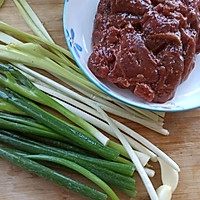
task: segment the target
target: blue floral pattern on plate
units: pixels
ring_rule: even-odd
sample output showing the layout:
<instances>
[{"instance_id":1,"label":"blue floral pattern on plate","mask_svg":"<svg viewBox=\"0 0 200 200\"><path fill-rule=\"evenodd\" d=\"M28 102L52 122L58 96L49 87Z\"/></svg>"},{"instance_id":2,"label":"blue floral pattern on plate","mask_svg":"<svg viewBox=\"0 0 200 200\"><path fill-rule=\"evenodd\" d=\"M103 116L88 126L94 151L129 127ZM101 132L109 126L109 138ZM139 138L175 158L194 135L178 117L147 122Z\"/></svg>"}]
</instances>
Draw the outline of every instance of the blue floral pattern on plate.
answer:
<instances>
[{"instance_id":1,"label":"blue floral pattern on plate","mask_svg":"<svg viewBox=\"0 0 200 200\"><path fill-rule=\"evenodd\" d=\"M83 50L81 46L74 41L75 37L75 33L72 27L70 30L70 34L69 32L66 28L66 31L67 37L69 40L70 47L73 48L74 51L76 55L80 58L80 56L79 52L83 52L81 51Z\"/></svg>"}]
</instances>

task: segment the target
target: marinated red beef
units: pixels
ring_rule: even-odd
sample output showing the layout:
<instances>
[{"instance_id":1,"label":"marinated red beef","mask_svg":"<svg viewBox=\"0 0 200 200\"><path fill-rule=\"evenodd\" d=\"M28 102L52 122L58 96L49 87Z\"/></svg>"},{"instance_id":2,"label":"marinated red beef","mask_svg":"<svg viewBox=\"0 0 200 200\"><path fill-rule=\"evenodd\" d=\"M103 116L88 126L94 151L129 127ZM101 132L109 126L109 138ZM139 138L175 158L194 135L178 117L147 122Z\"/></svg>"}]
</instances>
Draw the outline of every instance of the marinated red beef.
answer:
<instances>
[{"instance_id":1,"label":"marinated red beef","mask_svg":"<svg viewBox=\"0 0 200 200\"><path fill-rule=\"evenodd\" d=\"M198 0L100 0L95 20L93 36L93 51L88 61L88 65L91 71L99 78L104 78L122 88L128 88L136 95L150 102L154 102L163 103L173 98L177 86L185 80L194 67L194 59L196 54L200 52L200 1Z\"/></svg>"},{"instance_id":2,"label":"marinated red beef","mask_svg":"<svg viewBox=\"0 0 200 200\"><path fill-rule=\"evenodd\" d=\"M111 11L114 13L128 13L134 15L143 15L151 6L151 1L149 0L118 0L114 0L116 1L111 1Z\"/></svg>"}]
</instances>

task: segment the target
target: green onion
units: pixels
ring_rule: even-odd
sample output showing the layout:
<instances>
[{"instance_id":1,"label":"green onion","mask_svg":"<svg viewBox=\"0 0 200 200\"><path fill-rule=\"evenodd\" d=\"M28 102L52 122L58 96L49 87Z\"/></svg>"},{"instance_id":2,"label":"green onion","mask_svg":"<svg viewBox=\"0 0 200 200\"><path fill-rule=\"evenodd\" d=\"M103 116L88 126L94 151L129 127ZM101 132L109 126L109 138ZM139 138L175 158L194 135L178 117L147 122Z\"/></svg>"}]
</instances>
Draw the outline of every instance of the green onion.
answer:
<instances>
[{"instance_id":1,"label":"green onion","mask_svg":"<svg viewBox=\"0 0 200 200\"><path fill-rule=\"evenodd\" d=\"M55 101L47 95L34 86L25 76L18 71L13 68L12 66L3 64L0 63L0 70L8 77L6 78L0 75L0 83L11 89L24 96L32 100L50 107L58 111L75 123L81 127L89 133L94 136L105 145L106 145L109 140L110 139L106 137L99 131L84 120L65 108L60 104ZM17 79L23 85L19 85L16 81Z\"/></svg>"},{"instance_id":2,"label":"green onion","mask_svg":"<svg viewBox=\"0 0 200 200\"><path fill-rule=\"evenodd\" d=\"M36 15L35 14L26 2L27 1L20 0L19 2L16 0L14 0L14 2L19 10L20 10L20 12L23 16L27 23L31 25L31 27L34 27L34 32L37 33L38 36L44 39L46 39L47 38L50 42L54 42L53 41L48 33L44 28L40 21L41 20L38 20ZM29 13L31 13L34 18L32 21L28 16L28 12L27 14L26 12L20 4L20 3L26 7L29 11ZM36 28L38 27L34 25L37 24L39 25L39 28ZM42 31L39 30L42 29Z\"/></svg>"},{"instance_id":3,"label":"green onion","mask_svg":"<svg viewBox=\"0 0 200 200\"><path fill-rule=\"evenodd\" d=\"M46 40L44 40L36 36L26 33L23 32L1 21L0 22L0 30L6 33L12 33L12 35L13 35L19 39L19 40L29 42L33 41L44 44L45 45L49 47L50 48L52 48L61 52L65 55L71 58L73 58L70 52L68 51L70 50L67 50L53 43Z\"/></svg>"},{"instance_id":4,"label":"green onion","mask_svg":"<svg viewBox=\"0 0 200 200\"><path fill-rule=\"evenodd\" d=\"M76 146L69 144L65 142L61 142L61 141L48 138L38 136L34 135L26 134L25 136L31 139L33 139L39 142L55 147L69 151L71 151L85 155L90 156L96 157L95 156L95 154L93 154L90 152L84 150Z\"/></svg>"},{"instance_id":5,"label":"green onion","mask_svg":"<svg viewBox=\"0 0 200 200\"><path fill-rule=\"evenodd\" d=\"M71 145L67 143L61 142L62 141L64 141L68 142L69 140L64 137L57 134L53 132L53 131L38 123L36 123L36 121L29 118L26 118L18 116L8 114L0 112L0 128L6 130L18 131L24 133L30 137L43 142L46 143L48 143L54 146L63 148L64 149L74 151L74 152L86 154L86 151L75 146ZM54 140L54 139L58 139L56 140ZM62 140L60 141L57 141L59 140ZM38 137L41 136L43 137ZM54 138L52 139L49 138Z\"/></svg>"},{"instance_id":6,"label":"green onion","mask_svg":"<svg viewBox=\"0 0 200 200\"><path fill-rule=\"evenodd\" d=\"M129 165L125 165L117 163L113 163L98 159L97 159L90 157L81 155L76 153L70 152L65 151L60 149L50 147L34 141L29 140L12 133L4 131L0 131L0 141L4 143L15 147L21 150L28 152L32 154L43 154L47 155L66 159L76 163L81 166L90 171L106 182L114 186L116 186L122 188L122 189L135 190L135 180L129 176L132 175L128 172L131 168L134 169ZM128 174L128 176L123 175L116 172L115 171L123 172L124 174Z\"/></svg>"},{"instance_id":7,"label":"green onion","mask_svg":"<svg viewBox=\"0 0 200 200\"><path fill-rule=\"evenodd\" d=\"M0 111L2 111L15 114L24 115L25 115L25 113L18 109L14 106L11 104L1 99L0 100Z\"/></svg>"},{"instance_id":8,"label":"green onion","mask_svg":"<svg viewBox=\"0 0 200 200\"><path fill-rule=\"evenodd\" d=\"M118 188L118 189L130 197L135 198L137 196L137 192L135 191L129 190Z\"/></svg>"},{"instance_id":9,"label":"green onion","mask_svg":"<svg viewBox=\"0 0 200 200\"><path fill-rule=\"evenodd\" d=\"M28 171L44 178L58 184L67 188L73 191L90 198L96 200L105 200L107 199L107 195L105 195L105 194L78 182L73 180L50 169L31 160L25 157L16 154L14 150L6 148L0 148L0 157L5 159L14 164Z\"/></svg>"},{"instance_id":10,"label":"green onion","mask_svg":"<svg viewBox=\"0 0 200 200\"><path fill-rule=\"evenodd\" d=\"M11 122L15 122L20 124L29 126L43 130L49 131L52 130L48 128L39 123L35 120L29 117L22 116L16 115L5 113L0 112L0 118L11 121Z\"/></svg>"},{"instance_id":11,"label":"green onion","mask_svg":"<svg viewBox=\"0 0 200 200\"><path fill-rule=\"evenodd\" d=\"M58 147L62 146L63 150L65 148L71 148L73 147L65 144L67 143L60 142L60 141L64 141L70 143L74 143L68 139L67 138L57 134L55 132L48 128L44 126L29 118L22 117L9 114L3 113L0 112L0 128L7 130L17 131L21 132L25 134L29 137ZM147 160L144 159L148 156L144 155L140 156L141 152L137 152L144 166L145 166L149 159ZM131 162L121 157L118 157L116 161L127 164L131 164ZM120 145L116 143L112 142L112 149L120 150ZM80 150L78 149L74 151L80 152ZM122 151L122 155L123 155L123 151L121 150ZM56 140L61 140L59 141ZM83 151L82 149L81 152Z\"/></svg>"},{"instance_id":12,"label":"green onion","mask_svg":"<svg viewBox=\"0 0 200 200\"><path fill-rule=\"evenodd\" d=\"M31 153L35 153L39 154L40 153L48 155L53 155L59 157L65 158L72 161L76 162L76 163L81 165L83 163L84 165L82 166L87 167L85 166L87 163L91 163L106 168L115 172L129 176L132 176L135 169L136 168L132 165L124 164L115 162L107 161L102 159L98 159L93 157L85 156L81 154L73 152L63 150L63 149L56 148L25 138L17 135L11 132L0 130L0 141L13 146L24 151Z\"/></svg>"},{"instance_id":13,"label":"green onion","mask_svg":"<svg viewBox=\"0 0 200 200\"><path fill-rule=\"evenodd\" d=\"M15 131L19 130L21 132L34 135L57 140L69 142L75 144L75 142L73 142L67 138L62 136L62 135L57 134L56 132L39 123L31 118L18 116L11 114L4 113L0 112L0 118L5 120L0 123L0 127L5 129L7 130L11 130ZM83 133L97 142L94 137L93 139L88 133L83 130L72 125L67 123L70 127L75 129ZM14 109L16 108L14 107L13 107Z\"/></svg>"},{"instance_id":14,"label":"green onion","mask_svg":"<svg viewBox=\"0 0 200 200\"><path fill-rule=\"evenodd\" d=\"M86 149L90 150L107 159L112 160L116 160L119 155L120 154L116 151L115 151L110 148L97 143L81 133L76 130L75 130L68 126L65 122L45 111L30 101L11 91L6 91L2 89L0 89L0 98L6 100L10 103L11 103L30 116L31 116L56 132L63 136L73 140L78 145Z\"/></svg>"},{"instance_id":15,"label":"green onion","mask_svg":"<svg viewBox=\"0 0 200 200\"><path fill-rule=\"evenodd\" d=\"M18 131L29 134L31 134L44 137L55 139L62 141L64 141L76 144L76 142L74 142L69 139L68 138L58 134L54 131L53 131L49 128L33 121L29 119L20 117L21 116L17 116L9 115L4 113L0 113L0 127L3 129L9 130ZM77 131L84 132L80 129L78 129L73 126L70 125L70 127L75 128ZM86 134L84 133L84 135L88 135ZM65 124L69 125L68 123Z\"/></svg>"},{"instance_id":16,"label":"green onion","mask_svg":"<svg viewBox=\"0 0 200 200\"><path fill-rule=\"evenodd\" d=\"M23 76L18 72L11 67L9 66L2 65L2 68L7 75L8 73L9 72L15 75L16 78L17 76L19 80L20 78L22 83L24 83L25 82L27 86L31 87L32 89L32 85L31 82L30 82ZM148 158L144 155L141 157L143 160L140 159L145 167L146 163L147 165L148 159ZM10 85L12 85L9 87L13 89L13 82L11 79L10 83L11 81ZM122 152L125 150L119 152L123 154L122 155L128 156L127 155L127 154ZM38 89L34 87L33 86L34 90L35 91L35 90L37 91ZM115 148L115 149L119 150L122 149L118 147L119 148ZM4 83L4 84L8 86L8 84ZM144 160L144 157L146 157L145 159L147 160ZM114 147L114 143L113 142L113 147ZM23 91L21 92L23 95ZM11 77L11 76L12 75L8 76ZM26 83L27 81L28 83L28 84ZM28 92L29 91L25 92L28 93ZM34 91L34 94L36 93ZM99 126L102 127L104 126ZM13 77L12 79L14 79ZM21 87L20 85L19 87ZM21 89L23 90L23 88ZM33 92L33 89L32 90ZM117 144L115 146L116 146Z\"/></svg>"},{"instance_id":17,"label":"green onion","mask_svg":"<svg viewBox=\"0 0 200 200\"><path fill-rule=\"evenodd\" d=\"M109 186L99 178L95 175L84 168L80 166L75 163L65 159L52 156L44 155L27 155L29 156L25 156L28 158L48 161L57 163L72 169L83 175L96 184L106 192L111 198L111 199L115 200L119 200L119 198L117 196Z\"/></svg>"},{"instance_id":18,"label":"green onion","mask_svg":"<svg viewBox=\"0 0 200 200\"><path fill-rule=\"evenodd\" d=\"M81 118L77 118L72 112L70 112L62 107L61 104L56 103L56 102L36 88L28 79L16 70L12 68L12 67L8 65L0 64L0 67L3 72L7 75L7 79L3 77L0 80L1 83L10 88L13 89L23 95L39 102L47 105L51 105L55 104L55 106L52 106L57 108L57 110L64 110L62 111L68 114L64 116L67 116L75 122L76 119L76 123L80 125L81 122L82 124L82 128L83 126L85 127L89 125L84 122ZM120 146L116 144L115 146L115 150L120 150L120 153L125 156L128 156L123 147L119 148ZM26 91L24 87L20 86L19 84L15 84L15 78L20 81L23 85L27 87ZM149 159L147 156L143 155L143 156L147 160L143 161L144 159L141 161L145 164L142 165L146 165ZM90 126L92 128L88 128L93 132L97 130ZM101 133L101 135L97 133L98 134L98 138L103 138ZM98 112L102 112L104 111L99 108L96 109L100 111ZM108 141L105 138L104 141ZM113 142L113 146L114 148L114 144Z\"/></svg>"},{"instance_id":19,"label":"green onion","mask_svg":"<svg viewBox=\"0 0 200 200\"><path fill-rule=\"evenodd\" d=\"M42 24L39 19L33 11L31 7L29 5L25 0L18 0L20 1L15 0L14 1L22 16L25 20L27 24L31 27L32 27L33 32L38 36L51 42L54 43L53 39L50 36ZM68 69L69 70L74 73L74 70L79 73L80 77L82 73L82 72L78 67L71 62L60 52L53 50L53 52L57 54L61 59L61 64L64 60L65 64L66 65L62 65L63 67ZM70 66L71 68L72 66L73 70L71 70ZM81 76L84 78L86 77ZM69 64L70 67L68 67Z\"/></svg>"}]
</instances>

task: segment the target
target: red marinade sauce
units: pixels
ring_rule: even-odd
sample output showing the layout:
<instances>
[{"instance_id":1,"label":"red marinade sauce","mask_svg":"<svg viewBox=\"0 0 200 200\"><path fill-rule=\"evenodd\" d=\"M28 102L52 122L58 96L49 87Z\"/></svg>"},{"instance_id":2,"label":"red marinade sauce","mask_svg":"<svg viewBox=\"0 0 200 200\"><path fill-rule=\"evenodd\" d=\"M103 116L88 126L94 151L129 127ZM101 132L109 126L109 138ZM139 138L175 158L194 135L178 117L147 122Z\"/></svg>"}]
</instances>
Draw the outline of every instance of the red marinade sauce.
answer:
<instances>
[{"instance_id":1,"label":"red marinade sauce","mask_svg":"<svg viewBox=\"0 0 200 200\"><path fill-rule=\"evenodd\" d=\"M128 88L137 96L149 102L163 103L173 98L177 86L183 82L187 78L194 66L195 55L200 52L200 22L200 0L100 0L96 14L92 39L93 43L93 51L89 58L88 63L89 69L99 78L106 79L121 88Z\"/></svg>"}]
</instances>

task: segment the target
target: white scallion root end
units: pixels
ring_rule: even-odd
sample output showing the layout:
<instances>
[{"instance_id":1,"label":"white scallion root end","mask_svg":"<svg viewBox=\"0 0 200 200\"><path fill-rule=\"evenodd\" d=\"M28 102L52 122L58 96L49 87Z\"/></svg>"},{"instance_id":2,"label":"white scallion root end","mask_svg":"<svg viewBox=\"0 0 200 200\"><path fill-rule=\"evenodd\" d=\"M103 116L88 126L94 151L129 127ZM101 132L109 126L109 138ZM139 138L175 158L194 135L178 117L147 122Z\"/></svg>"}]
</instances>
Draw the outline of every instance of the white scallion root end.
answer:
<instances>
[{"instance_id":1,"label":"white scallion root end","mask_svg":"<svg viewBox=\"0 0 200 200\"><path fill-rule=\"evenodd\" d=\"M158 160L160 164L161 168L161 178L163 185L167 185L171 187L172 193L174 192L177 187L179 179L179 175L177 170L176 170L165 162L165 161L158 157Z\"/></svg>"},{"instance_id":2,"label":"white scallion root end","mask_svg":"<svg viewBox=\"0 0 200 200\"><path fill-rule=\"evenodd\" d=\"M156 192L158 196L159 200L171 200L172 196L172 191L170 186L166 185L161 185L156 191Z\"/></svg>"},{"instance_id":3,"label":"white scallion root end","mask_svg":"<svg viewBox=\"0 0 200 200\"><path fill-rule=\"evenodd\" d=\"M145 169L145 171L150 178L153 178L155 175L155 171L151 169L147 168L143 168Z\"/></svg>"}]
</instances>

